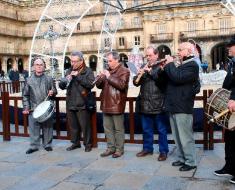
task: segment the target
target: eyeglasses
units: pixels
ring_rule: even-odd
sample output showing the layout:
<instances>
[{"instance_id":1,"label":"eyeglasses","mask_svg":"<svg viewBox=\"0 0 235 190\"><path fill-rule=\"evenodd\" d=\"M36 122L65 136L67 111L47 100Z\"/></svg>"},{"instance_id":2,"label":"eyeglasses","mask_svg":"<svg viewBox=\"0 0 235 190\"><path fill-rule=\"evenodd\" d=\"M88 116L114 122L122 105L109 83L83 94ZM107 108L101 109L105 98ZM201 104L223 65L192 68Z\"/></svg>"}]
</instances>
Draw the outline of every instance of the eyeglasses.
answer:
<instances>
[{"instance_id":1,"label":"eyeglasses","mask_svg":"<svg viewBox=\"0 0 235 190\"><path fill-rule=\"evenodd\" d=\"M80 60L72 61L70 62L72 63L77 63L83 61L79 59Z\"/></svg>"},{"instance_id":2,"label":"eyeglasses","mask_svg":"<svg viewBox=\"0 0 235 190\"><path fill-rule=\"evenodd\" d=\"M45 66L42 64L35 64L35 66Z\"/></svg>"}]
</instances>

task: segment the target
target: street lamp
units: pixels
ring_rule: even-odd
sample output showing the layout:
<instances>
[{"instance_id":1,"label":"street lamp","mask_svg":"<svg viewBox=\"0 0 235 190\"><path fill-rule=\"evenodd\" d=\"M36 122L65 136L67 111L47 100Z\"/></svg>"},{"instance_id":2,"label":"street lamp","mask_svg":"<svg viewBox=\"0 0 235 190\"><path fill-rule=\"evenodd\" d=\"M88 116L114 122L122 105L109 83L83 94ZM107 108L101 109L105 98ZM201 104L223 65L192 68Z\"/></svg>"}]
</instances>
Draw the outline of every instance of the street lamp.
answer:
<instances>
[{"instance_id":1,"label":"street lamp","mask_svg":"<svg viewBox=\"0 0 235 190\"><path fill-rule=\"evenodd\" d=\"M53 43L59 36L59 34L57 32L53 31L53 25L49 25L49 27L48 31L44 32L43 37L50 42L50 56L53 58L50 58L50 63L51 75L54 79L55 77L55 73L56 67L55 69L56 65L56 60L54 60L54 54Z\"/></svg>"}]
</instances>

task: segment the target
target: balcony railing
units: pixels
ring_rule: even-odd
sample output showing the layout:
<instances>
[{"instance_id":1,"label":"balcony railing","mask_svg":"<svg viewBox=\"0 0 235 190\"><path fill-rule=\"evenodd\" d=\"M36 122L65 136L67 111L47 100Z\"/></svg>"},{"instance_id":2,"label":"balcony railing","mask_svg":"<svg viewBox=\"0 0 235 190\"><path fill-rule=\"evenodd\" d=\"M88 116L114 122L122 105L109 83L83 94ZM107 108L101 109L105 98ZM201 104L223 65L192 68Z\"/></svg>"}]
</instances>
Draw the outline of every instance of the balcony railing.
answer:
<instances>
[{"instance_id":1,"label":"balcony railing","mask_svg":"<svg viewBox=\"0 0 235 190\"><path fill-rule=\"evenodd\" d=\"M139 29L143 28L143 23L141 22L126 22L122 24L121 24L118 29L120 30L125 29Z\"/></svg>"},{"instance_id":2,"label":"balcony railing","mask_svg":"<svg viewBox=\"0 0 235 190\"><path fill-rule=\"evenodd\" d=\"M160 41L169 41L173 40L173 33L162 33L158 34L150 34L150 42L152 43Z\"/></svg>"},{"instance_id":3,"label":"balcony railing","mask_svg":"<svg viewBox=\"0 0 235 190\"><path fill-rule=\"evenodd\" d=\"M27 49L20 48L16 48L12 47L14 48L4 47L0 47L0 54L13 54L24 55L28 55L29 54L29 50Z\"/></svg>"},{"instance_id":4,"label":"balcony railing","mask_svg":"<svg viewBox=\"0 0 235 190\"><path fill-rule=\"evenodd\" d=\"M230 36L235 34L235 28L223 28L219 29L205 30L186 31L184 31L180 32L180 37L181 39L194 38L198 38L211 37L215 37Z\"/></svg>"},{"instance_id":5,"label":"balcony railing","mask_svg":"<svg viewBox=\"0 0 235 190\"><path fill-rule=\"evenodd\" d=\"M98 51L98 44L86 44L82 45L80 44L77 46L69 46L67 49L68 53L69 52L79 49L79 50L84 52L87 51Z\"/></svg>"}]
</instances>

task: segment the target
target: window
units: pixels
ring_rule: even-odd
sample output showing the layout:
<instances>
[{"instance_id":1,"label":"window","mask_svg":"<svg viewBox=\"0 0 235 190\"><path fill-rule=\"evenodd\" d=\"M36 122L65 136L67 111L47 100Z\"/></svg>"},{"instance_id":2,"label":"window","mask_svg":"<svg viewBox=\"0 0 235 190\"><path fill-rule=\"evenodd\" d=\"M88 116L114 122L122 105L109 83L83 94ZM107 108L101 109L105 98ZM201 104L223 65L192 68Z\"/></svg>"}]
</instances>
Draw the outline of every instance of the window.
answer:
<instances>
[{"instance_id":1,"label":"window","mask_svg":"<svg viewBox=\"0 0 235 190\"><path fill-rule=\"evenodd\" d=\"M138 17L134 17L133 22L133 24L137 26L138 25L140 25L140 18Z\"/></svg>"},{"instance_id":2,"label":"window","mask_svg":"<svg viewBox=\"0 0 235 190\"><path fill-rule=\"evenodd\" d=\"M124 37L120 37L119 40L119 46L124 46L125 45L125 41Z\"/></svg>"},{"instance_id":3,"label":"window","mask_svg":"<svg viewBox=\"0 0 235 190\"><path fill-rule=\"evenodd\" d=\"M140 36L135 36L134 39L134 45L140 45Z\"/></svg>"},{"instance_id":4,"label":"window","mask_svg":"<svg viewBox=\"0 0 235 190\"><path fill-rule=\"evenodd\" d=\"M194 20L190 21L188 23L188 31L191 32L195 32L197 27L197 22Z\"/></svg>"},{"instance_id":5,"label":"window","mask_svg":"<svg viewBox=\"0 0 235 190\"><path fill-rule=\"evenodd\" d=\"M157 25L157 33L159 34L163 34L167 32L167 25L165 24L161 24Z\"/></svg>"},{"instance_id":6,"label":"window","mask_svg":"<svg viewBox=\"0 0 235 190\"><path fill-rule=\"evenodd\" d=\"M122 18L120 22L119 28L123 28L125 24L125 20Z\"/></svg>"},{"instance_id":7,"label":"window","mask_svg":"<svg viewBox=\"0 0 235 190\"><path fill-rule=\"evenodd\" d=\"M77 26L77 30L80 30L80 23L78 23Z\"/></svg>"},{"instance_id":8,"label":"window","mask_svg":"<svg viewBox=\"0 0 235 190\"><path fill-rule=\"evenodd\" d=\"M221 18L223 19L219 19L219 26L220 32L224 32L222 33L226 32L229 32L228 27L229 29L231 25L231 21L230 18Z\"/></svg>"}]
</instances>

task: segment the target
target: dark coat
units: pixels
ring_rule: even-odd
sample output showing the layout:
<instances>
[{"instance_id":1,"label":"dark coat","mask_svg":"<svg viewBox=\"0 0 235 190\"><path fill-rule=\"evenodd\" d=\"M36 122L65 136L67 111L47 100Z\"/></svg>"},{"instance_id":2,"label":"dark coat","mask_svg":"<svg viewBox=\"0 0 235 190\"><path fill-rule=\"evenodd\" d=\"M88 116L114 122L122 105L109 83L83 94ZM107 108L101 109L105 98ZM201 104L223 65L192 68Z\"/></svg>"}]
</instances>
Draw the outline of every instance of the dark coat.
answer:
<instances>
[{"instance_id":1,"label":"dark coat","mask_svg":"<svg viewBox=\"0 0 235 190\"><path fill-rule=\"evenodd\" d=\"M235 56L228 64L228 69L227 74L223 83L223 86L222 87L226 89L231 90L231 92L230 99L235 100Z\"/></svg>"},{"instance_id":2,"label":"dark coat","mask_svg":"<svg viewBox=\"0 0 235 190\"><path fill-rule=\"evenodd\" d=\"M93 71L90 68L86 67L85 68L78 76L72 78L72 79L68 86L65 85L67 89L66 104L67 109L76 111L80 110L85 109L85 98L87 93L90 92L94 85L92 84L95 78L94 75ZM70 74L72 70L73 69L68 69L66 73L66 76ZM64 81L59 82L59 86L63 86Z\"/></svg>"},{"instance_id":3,"label":"dark coat","mask_svg":"<svg viewBox=\"0 0 235 190\"><path fill-rule=\"evenodd\" d=\"M133 84L136 86L140 86L140 99L138 111L139 113L150 114L158 114L162 112L163 110L164 100L164 96L163 91L159 85L158 87L158 83L160 80L158 73L159 73L159 66L155 66L150 73L145 73L141 78L138 84L135 84L135 81L137 77L136 75L133 79Z\"/></svg>"},{"instance_id":4,"label":"dark coat","mask_svg":"<svg viewBox=\"0 0 235 190\"><path fill-rule=\"evenodd\" d=\"M130 73L130 71L121 64L115 68L115 69L110 71L110 76L107 78L105 77L101 77L96 84L97 88L102 89L100 96L101 100L101 105L100 107L103 112L103 113L116 114L120 114L124 113L125 110L126 100L128 89L128 85Z\"/></svg>"},{"instance_id":5,"label":"dark coat","mask_svg":"<svg viewBox=\"0 0 235 190\"><path fill-rule=\"evenodd\" d=\"M53 90L53 94L54 96L57 94L57 90L55 86L55 83L51 77L45 74L39 75L41 76L37 76L33 73L29 78L27 78L25 85L23 89L22 96L23 94L23 104L24 110L34 110L36 107L38 105L45 100L45 99L48 95L49 90Z\"/></svg>"},{"instance_id":6,"label":"dark coat","mask_svg":"<svg viewBox=\"0 0 235 190\"><path fill-rule=\"evenodd\" d=\"M9 79L12 81L19 81L20 76L19 75L19 71L10 70L9 75Z\"/></svg>"},{"instance_id":7,"label":"dark coat","mask_svg":"<svg viewBox=\"0 0 235 190\"><path fill-rule=\"evenodd\" d=\"M168 64L164 67L164 71L165 71L168 77L168 83L165 96L166 96L165 105L165 109L167 112L174 113L181 113L192 114L193 112L194 101L196 93L194 84L198 82L199 74L199 68L197 64L194 60L193 58L185 60L182 65L181 63L177 68L173 62Z\"/></svg>"}]
</instances>

